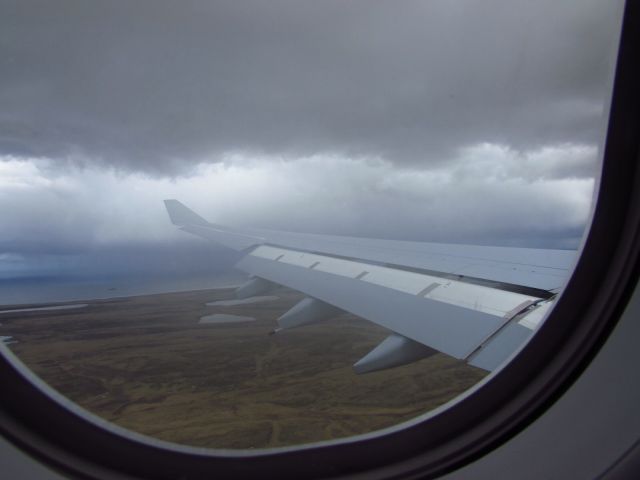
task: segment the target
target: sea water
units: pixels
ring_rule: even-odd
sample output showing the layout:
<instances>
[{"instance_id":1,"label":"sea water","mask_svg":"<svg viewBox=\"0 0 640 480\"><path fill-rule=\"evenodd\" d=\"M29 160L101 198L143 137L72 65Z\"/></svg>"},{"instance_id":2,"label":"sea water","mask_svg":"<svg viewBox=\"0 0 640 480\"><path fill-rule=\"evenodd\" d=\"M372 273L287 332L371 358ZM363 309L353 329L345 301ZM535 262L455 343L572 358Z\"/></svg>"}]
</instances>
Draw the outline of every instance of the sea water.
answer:
<instances>
[{"instance_id":1,"label":"sea water","mask_svg":"<svg viewBox=\"0 0 640 480\"><path fill-rule=\"evenodd\" d=\"M0 307L4 305L17 306L15 305L75 301L164 293L217 288L230 288L241 284L246 278L241 272L233 272L223 273L217 272L209 276L132 276L96 277L26 277L0 279Z\"/></svg>"}]
</instances>

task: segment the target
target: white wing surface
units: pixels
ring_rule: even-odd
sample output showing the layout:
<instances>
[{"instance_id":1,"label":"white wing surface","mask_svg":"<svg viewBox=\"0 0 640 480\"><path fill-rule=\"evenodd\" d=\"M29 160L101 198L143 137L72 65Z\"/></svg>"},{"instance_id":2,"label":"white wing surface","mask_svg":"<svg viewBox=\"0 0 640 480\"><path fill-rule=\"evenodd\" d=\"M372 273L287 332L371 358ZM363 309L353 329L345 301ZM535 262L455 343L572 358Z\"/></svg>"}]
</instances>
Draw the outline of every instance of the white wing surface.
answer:
<instances>
[{"instance_id":1,"label":"white wing surface","mask_svg":"<svg viewBox=\"0 0 640 480\"><path fill-rule=\"evenodd\" d=\"M510 357L534 331L552 304L556 292L565 283L576 256L576 251L474 246L383 240L225 227L210 223L176 200L164 200L172 222L183 230L236 250L246 253L236 266L251 275L250 280L235 292L241 298L262 294L279 285L301 291L307 297L278 319L278 331L320 321L348 312L377 323L391 331L391 335L353 366L358 374L392 367L418 360L439 351L487 370L493 370Z\"/></svg>"}]
</instances>

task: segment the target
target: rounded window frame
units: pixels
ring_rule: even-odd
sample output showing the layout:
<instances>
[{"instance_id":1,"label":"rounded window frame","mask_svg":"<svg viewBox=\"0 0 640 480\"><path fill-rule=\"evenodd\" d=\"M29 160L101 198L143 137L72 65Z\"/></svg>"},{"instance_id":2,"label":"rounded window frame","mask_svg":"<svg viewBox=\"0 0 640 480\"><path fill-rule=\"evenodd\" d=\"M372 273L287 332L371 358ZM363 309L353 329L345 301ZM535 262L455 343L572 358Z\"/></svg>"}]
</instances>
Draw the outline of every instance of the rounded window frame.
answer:
<instances>
[{"instance_id":1,"label":"rounded window frame","mask_svg":"<svg viewBox=\"0 0 640 480\"><path fill-rule=\"evenodd\" d=\"M133 476L157 478L210 478L215 475L239 478L263 477L266 471L280 478L319 478L365 473L372 479L412 475L430 478L452 471L488 453L530 424L561 396L586 367L612 330L638 280L640 271L640 105L638 56L640 40L640 2L629 1L625 8L598 198L588 236L573 274L545 323L514 359L480 386L447 408L422 420L372 434L325 443L258 451L227 451L190 448L158 441L128 432L83 412L47 387L10 355L0 356L0 377L10 395L0 395L0 433L39 460L71 476L106 478Z\"/></svg>"}]
</instances>

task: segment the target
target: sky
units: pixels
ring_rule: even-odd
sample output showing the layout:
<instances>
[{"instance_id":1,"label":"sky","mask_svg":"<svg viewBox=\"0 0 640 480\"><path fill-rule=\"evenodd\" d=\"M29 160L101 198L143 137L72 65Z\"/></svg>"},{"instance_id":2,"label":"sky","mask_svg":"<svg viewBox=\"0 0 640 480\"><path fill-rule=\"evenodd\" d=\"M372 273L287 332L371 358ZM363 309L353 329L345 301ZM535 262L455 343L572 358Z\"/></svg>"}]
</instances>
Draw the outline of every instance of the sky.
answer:
<instances>
[{"instance_id":1,"label":"sky","mask_svg":"<svg viewBox=\"0 0 640 480\"><path fill-rule=\"evenodd\" d=\"M0 278L24 275L76 275L226 271L237 259L235 254L175 230L169 222L161 200L176 197L215 223L289 230L409 240L576 249L588 218L597 181L622 2L580 1L348 1L112 1L108 2L0 0Z\"/></svg>"}]
</instances>

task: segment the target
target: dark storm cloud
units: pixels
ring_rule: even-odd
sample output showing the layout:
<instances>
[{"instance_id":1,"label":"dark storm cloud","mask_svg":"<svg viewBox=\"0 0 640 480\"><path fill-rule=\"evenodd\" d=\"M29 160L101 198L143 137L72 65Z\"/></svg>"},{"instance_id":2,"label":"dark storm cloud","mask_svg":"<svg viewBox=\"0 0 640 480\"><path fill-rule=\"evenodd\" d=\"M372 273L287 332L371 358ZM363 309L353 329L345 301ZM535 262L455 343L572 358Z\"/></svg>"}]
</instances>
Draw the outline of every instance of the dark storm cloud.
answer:
<instances>
[{"instance_id":1,"label":"dark storm cloud","mask_svg":"<svg viewBox=\"0 0 640 480\"><path fill-rule=\"evenodd\" d=\"M257 1L112 2L4 0L0 22L0 153L97 161L127 169L174 174L225 152L255 152L291 157L327 153L375 157L406 164L444 161L459 147L480 142L501 143L519 151L556 143L592 143L597 140L617 15L608 2L481 2Z\"/></svg>"}]
</instances>

